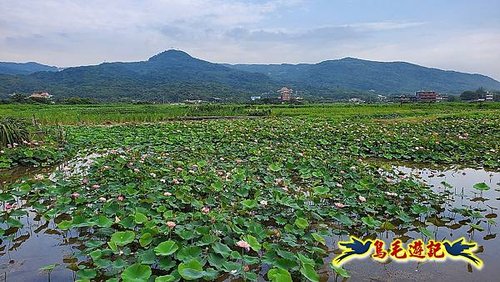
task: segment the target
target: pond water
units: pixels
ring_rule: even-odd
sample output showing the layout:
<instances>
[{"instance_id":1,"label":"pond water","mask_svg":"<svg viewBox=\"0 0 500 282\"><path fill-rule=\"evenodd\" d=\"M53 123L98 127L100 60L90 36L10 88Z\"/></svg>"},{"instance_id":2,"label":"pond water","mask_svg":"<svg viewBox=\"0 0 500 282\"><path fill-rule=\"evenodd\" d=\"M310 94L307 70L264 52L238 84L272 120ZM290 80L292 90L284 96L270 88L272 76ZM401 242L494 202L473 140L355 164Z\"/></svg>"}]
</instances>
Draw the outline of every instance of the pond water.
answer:
<instances>
[{"instance_id":1,"label":"pond water","mask_svg":"<svg viewBox=\"0 0 500 282\"><path fill-rule=\"evenodd\" d=\"M343 265L351 274L349 281L499 281L500 273L500 237L496 237L500 230L499 222L497 217L500 206L500 172L490 172L480 169L448 169L444 170L412 167L406 166L393 166L394 170L406 175L412 175L431 186L433 190L441 194L448 199L443 211L438 214L437 218L423 220L432 223L426 228L431 231L436 240L448 240L453 241L461 237L477 242L479 246L476 255L485 262L483 268L478 270L470 266L465 262L448 260L441 262L414 262L400 263L395 261L383 263L376 262L370 259L353 260ZM386 245L396 238L400 238L403 242L415 239L426 239L418 230L411 230L407 232L395 230L378 233L377 237L385 241ZM458 213L453 211L454 208L464 208L480 212L485 218L476 219L469 222L470 217L465 217ZM343 278L333 276L332 271L325 268L325 272L322 277L324 281L341 281ZM348 240L347 236L337 236L330 242L330 246L338 251L337 242ZM484 182L491 188L487 191L479 191L473 188L473 184ZM477 224L485 229L481 231L471 228L470 223ZM487 219L492 219L496 224L488 224ZM330 261L335 255L329 257Z\"/></svg>"},{"instance_id":2,"label":"pond water","mask_svg":"<svg viewBox=\"0 0 500 282\"><path fill-rule=\"evenodd\" d=\"M16 231L15 239L11 242L2 242L0 249L0 278L4 281L74 281L75 276L75 272L66 267L68 267L77 260L73 257L74 247L78 236L73 232L60 233L53 222L49 222L37 216L33 212L20 221L25 225ZM59 264L51 273L44 272L39 270L42 267L51 264Z\"/></svg>"},{"instance_id":3,"label":"pond water","mask_svg":"<svg viewBox=\"0 0 500 282\"><path fill-rule=\"evenodd\" d=\"M349 281L432 281L436 280L453 281L497 281L500 276L500 241L497 214L500 207L500 172L488 172L481 169L432 169L407 166L394 166L393 169L403 174L412 175L431 186L433 190L440 193L448 199L443 211L434 219L421 219L432 223L427 227L437 240L454 240L463 236L478 243L480 247L477 256L484 261L484 268L479 271L460 261L431 262L419 263L415 262L407 263L387 262L383 264L367 259L351 261L344 266L351 274ZM78 250L80 234L75 231L59 232L53 221L48 222L32 213L22 218L23 227L17 230L12 230L16 235L12 242L0 242L0 280L9 281L74 281L75 277L74 271L77 261L74 255ZM328 239L331 253L321 274L321 281L342 281L340 277L334 275L328 264L338 251L337 242L347 240L347 236L336 236ZM395 230L378 233L377 237L389 244L393 238L400 238L405 242L412 239L425 239L424 235L417 230ZM469 217L464 217L460 213L454 212L452 208L465 208L480 212L485 217L468 222ZM492 189L482 192L474 189L473 184L484 181ZM39 268L51 264L58 264L51 273L41 272ZM469 223L480 225L485 230L473 230ZM494 222L497 224L488 224L487 219ZM32 174L38 171L24 173Z\"/></svg>"}]
</instances>

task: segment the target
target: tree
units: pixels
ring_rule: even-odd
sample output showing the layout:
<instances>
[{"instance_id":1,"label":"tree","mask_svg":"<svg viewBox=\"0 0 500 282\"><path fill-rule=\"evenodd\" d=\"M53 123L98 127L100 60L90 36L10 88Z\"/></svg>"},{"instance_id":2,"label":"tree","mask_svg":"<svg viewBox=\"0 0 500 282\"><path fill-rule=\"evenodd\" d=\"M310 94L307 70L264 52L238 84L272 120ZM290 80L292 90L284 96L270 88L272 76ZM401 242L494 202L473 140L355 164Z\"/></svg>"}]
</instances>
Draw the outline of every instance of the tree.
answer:
<instances>
[{"instance_id":1,"label":"tree","mask_svg":"<svg viewBox=\"0 0 500 282\"><path fill-rule=\"evenodd\" d=\"M476 92L474 91L464 91L464 92L460 94L460 99L468 101L477 99L478 96Z\"/></svg>"},{"instance_id":2,"label":"tree","mask_svg":"<svg viewBox=\"0 0 500 282\"><path fill-rule=\"evenodd\" d=\"M487 93L487 91L482 87L481 87L474 91L464 91L460 96L461 100L472 101L470 100L475 100L483 98L484 99Z\"/></svg>"},{"instance_id":3,"label":"tree","mask_svg":"<svg viewBox=\"0 0 500 282\"><path fill-rule=\"evenodd\" d=\"M12 94L11 94L9 99L14 103L25 103L27 98L27 96L23 94L18 93L14 93Z\"/></svg>"}]
</instances>

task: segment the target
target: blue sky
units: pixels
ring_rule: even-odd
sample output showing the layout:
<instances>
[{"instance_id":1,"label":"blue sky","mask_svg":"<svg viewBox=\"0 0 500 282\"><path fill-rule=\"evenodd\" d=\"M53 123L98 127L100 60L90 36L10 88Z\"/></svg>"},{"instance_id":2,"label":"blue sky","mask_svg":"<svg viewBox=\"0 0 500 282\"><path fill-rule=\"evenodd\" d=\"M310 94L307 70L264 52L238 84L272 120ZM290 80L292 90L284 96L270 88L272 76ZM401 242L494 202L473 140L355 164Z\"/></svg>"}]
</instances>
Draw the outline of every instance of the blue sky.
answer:
<instances>
[{"instance_id":1,"label":"blue sky","mask_svg":"<svg viewBox=\"0 0 500 282\"><path fill-rule=\"evenodd\" d=\"M132 61L143 60L163 50L173 48L184 50L194 56L214 62L241 63L283 63L316 62L348 56L381 61L407 61L431 67L484 74L500 80L500 0L477 0L473 1L457 0L309 0L129 0L0 0L0 61L33 61L60 66L86 65L114 61Z\"/></svg>"}]
</instances>

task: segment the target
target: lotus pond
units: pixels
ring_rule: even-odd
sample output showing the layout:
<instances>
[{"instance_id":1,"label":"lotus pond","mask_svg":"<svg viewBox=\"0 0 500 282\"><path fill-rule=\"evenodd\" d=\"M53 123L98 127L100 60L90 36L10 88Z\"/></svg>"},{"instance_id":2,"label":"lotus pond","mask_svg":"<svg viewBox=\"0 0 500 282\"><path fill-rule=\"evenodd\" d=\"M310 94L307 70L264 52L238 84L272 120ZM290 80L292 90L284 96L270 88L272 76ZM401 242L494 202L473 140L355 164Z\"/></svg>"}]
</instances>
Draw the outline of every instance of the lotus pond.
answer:
<instances>
[{"instance_id":1,"label":"lotus pond","mask_svg":"<svg viewBox=\"0 0 500 282\"><path fill-rule=\"evenodd\" d=\"M4 184L0 196L0 269L9 281L41 281L96 280L100 281L259 280L273 281L346 279L413 280L417 269L422 280L448 275L459 280L480 278L485 282L500 273L494 266L498 257L498 248L496 211L499 207L500 128L497 115L488 115L438 118L415 121L283 117L246 120L181 121L156 124L101 126L65 126L66 142L63 148L68 160L58 166L26 174ZM464 236L479 243L485 265L482 271L476 271L463 262L412 264L383 264L362 260L333 269L329 261L338 253L337 242L346 239L349 233L366 238L422 238L451 239ZM454 169L449 166L458 164L472 169ZM412 162L403 166L396 164L395 160ZM424 164L424 169L413 168L417 163Z\"/></svg>"}]
</instances>

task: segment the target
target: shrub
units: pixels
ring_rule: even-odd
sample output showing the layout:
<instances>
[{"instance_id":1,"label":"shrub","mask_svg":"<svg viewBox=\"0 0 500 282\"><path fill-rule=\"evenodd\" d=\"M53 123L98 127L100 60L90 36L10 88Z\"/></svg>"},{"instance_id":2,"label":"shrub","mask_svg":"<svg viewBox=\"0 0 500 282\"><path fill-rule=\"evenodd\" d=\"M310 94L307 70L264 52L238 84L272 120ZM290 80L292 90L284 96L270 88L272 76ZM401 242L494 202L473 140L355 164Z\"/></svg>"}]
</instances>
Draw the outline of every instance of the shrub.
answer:
<instances>
[{"instance_id":1,"label":"shrub","mask_svg":"<svg viewBox=\"0 0 500 282\"><path fill-rule=\"evenodd\" d=\"M8 145L8 144L12 144L16 143L20 144L24 141L29 141L29 132L27 128L28 124L21 120L9 118L2 118L0 121L0 147L4 147Z\"/></svg>"}]
</instances>

